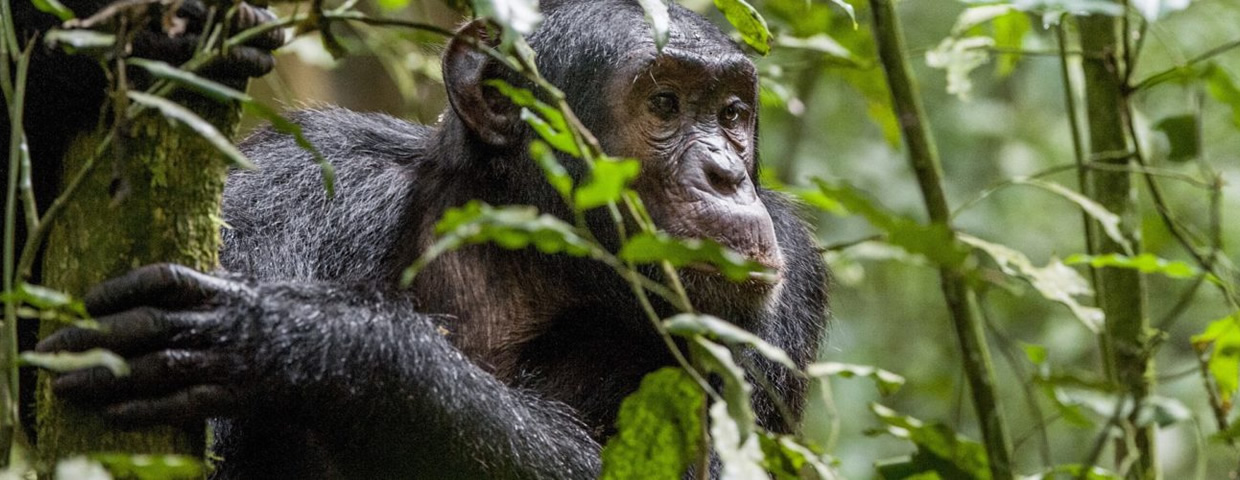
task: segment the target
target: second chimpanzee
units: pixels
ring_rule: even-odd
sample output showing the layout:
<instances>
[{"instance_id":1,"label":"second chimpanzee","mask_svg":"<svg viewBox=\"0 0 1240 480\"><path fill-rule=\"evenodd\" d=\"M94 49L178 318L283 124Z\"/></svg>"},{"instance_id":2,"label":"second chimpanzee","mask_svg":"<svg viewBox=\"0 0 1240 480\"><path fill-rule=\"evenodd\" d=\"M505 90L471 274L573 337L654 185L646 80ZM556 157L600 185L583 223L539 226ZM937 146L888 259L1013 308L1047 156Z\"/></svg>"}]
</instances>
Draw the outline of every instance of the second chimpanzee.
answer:
<instances>
[{"instance_id":1,"label":"second chimpanzee","mask_svg":"<svg viewBox=\"0 0 1240 480\"><path fill-rule=\"evenodd\" d=\"M307 136L338 168L339 181L335 198L325 196L316 167L290 137L262 129L240 145L262 170L233 173L226 189L223 264L228 273L209 275L174 266L145 267L101 286L88 296L88 306L107 330L64 330L39 344L42 351L108 348L128 358L134 372L118 379L99 369L61 375L53 384L58 394L127 424L216 421L221 478L592 478L598 474L600 445L611 435L619 404L651 370L674 363L624 282L606 266L590 260L475 245L440 258L423 271L408 291L396 287L400 273L434 240L433 225L445 210L476 198L495 205L530 204L562 217L571 214L526 152L532 134L519 118L519 109L485 83L491 78L518 79L460 38L447 45L443 71L451 106L437 126L417 125L380 115L327 108L293 114ZM808 231L787 200L757 185L757 82L754 64L710 22L680 7L671 7L671 41L658 53L640 7L632 0L544 0L545 22L530 39L541 73L564 90L572 107L611 154L641 159L642 173L635 186L659 226L677 237L713 239L779 272L776 280L733 284L710 272L683 270L691 299L700 310L726 318L788 351L800 366L814 359L824 324L826 271ZM797 416L807 389L803 380L756 355L751 357ZM753 399L762 425L778 432L800 419L781 417L774 400L761 391ZM594 210L586 219L598 236L614 247L616 234L607 213ZM579 161L563 158L574 177L583 176ZM479 34L476 23L461 35Z\"/></svg>"}]
</instances>

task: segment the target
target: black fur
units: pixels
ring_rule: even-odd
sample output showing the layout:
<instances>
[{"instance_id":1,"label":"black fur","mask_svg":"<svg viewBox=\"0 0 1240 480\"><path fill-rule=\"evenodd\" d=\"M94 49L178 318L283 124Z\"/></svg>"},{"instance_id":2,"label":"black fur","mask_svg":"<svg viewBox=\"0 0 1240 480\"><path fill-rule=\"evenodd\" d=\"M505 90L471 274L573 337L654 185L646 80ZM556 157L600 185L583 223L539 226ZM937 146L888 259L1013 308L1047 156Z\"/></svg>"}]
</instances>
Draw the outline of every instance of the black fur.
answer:
<instances>
[{"instance_id":1,"label":"black fur","mask_svg":"<svg viewBox=\"0 0 1240 480\"><path fill-rule=\"evenodd\" d=\"M400 274L433 239L432 226L446 209L478 198L495 205L531 204L564 217L569 213L524 151L529 132L511 146L486 145L451 108L435 128L412 124L386 116L331 108L298 112L292 118L338 171L337 196L327 198L318 168L292 138L264 128L240 144L262 170L232 174L224 199L223 272L215 278L173 266L148 267L103 285L87 299L89 309L111 328L108 332L69 331L45 340L40 350L112 346L130 359L135 374L121 380L90 372L61 375L55 386L59 395L103 407L111 418L130 423L186 421L213 416L222 463L214 478L594 478L598 474L600 445L611 435L618 405L650 371L673 363L624 282L608 268L594 261L479 245L465 248L434 261L407 291L395 287ZM595 133L614 128L603 80L633 52L650 50L650 36L637 3L625 0L581 1L543 1L548 20L529 41L538 53L539 70L567 93L572 106ZM815 358L824 323L827 273L808 230L789 201L759 187L786 262L783 282L762 305L733 300L746 285L719 286L714 279L686 276L709 294L692 299L701 310L729 318L786 350L801 367ZM730 52L739 51L721 32L694 14L673 5L674 38ZM744 352L797 418L807 393L805 382L752 352ZM757 387L753 400L762 426L785 433L800 419L782 417L768 393ZM588 218L592 228L614 247L614 231L607 216L595 210ZM582 166L564 157L569 169L580 178ZM659 301L660 315L675 313Z\"/></svg>"}]
</instances>

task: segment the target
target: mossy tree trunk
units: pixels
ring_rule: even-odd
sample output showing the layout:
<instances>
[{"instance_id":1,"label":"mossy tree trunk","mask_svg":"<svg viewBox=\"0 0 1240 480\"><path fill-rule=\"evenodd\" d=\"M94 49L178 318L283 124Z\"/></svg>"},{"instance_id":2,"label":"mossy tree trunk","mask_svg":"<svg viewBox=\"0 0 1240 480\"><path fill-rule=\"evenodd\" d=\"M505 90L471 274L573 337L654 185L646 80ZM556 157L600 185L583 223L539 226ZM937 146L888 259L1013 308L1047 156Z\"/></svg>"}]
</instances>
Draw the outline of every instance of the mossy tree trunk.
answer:
<instances>
[{"instance_id":1,"label":"mossy tree trunk","mask_svg":"<svg viewBox=\"0 0 1240 480\"><path fill-rule=\"evenodd\" d=\"M43 272L45 285L80 297L95 283L143 265L158 262L175 262L203 270L213 269L218 263L220 204L227 167L220 155L194 132L149 110L128 124L128 134L114 141L118 158L103 158L64 209L48 239ZM205 425L182 429L162 427L125 432L105 423L97 414L79 409L53 397L46 374L39 379L38 431L40 452L48 462L76 454L95 452L204 455ZM228 133L236 129L239 109L186 94L174 99ZM76 141L65 160L66 179L83 167L105 132ZM46 335L57 326L45 325L41 334Z\"/></svg>"}]
</instances>

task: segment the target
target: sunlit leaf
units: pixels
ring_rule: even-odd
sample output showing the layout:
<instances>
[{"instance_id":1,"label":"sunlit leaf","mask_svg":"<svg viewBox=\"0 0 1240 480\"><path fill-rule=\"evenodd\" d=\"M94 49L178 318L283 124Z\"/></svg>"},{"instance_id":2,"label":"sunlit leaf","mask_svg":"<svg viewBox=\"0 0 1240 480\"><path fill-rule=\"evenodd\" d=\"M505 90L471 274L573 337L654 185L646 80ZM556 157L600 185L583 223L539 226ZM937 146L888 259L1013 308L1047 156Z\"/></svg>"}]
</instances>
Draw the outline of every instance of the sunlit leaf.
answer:
<instances>
[{"instance_id":1,"label":"sunlit leaf","mask_svg":"<svg viewBox=\"0 0 1240 480\"><path fill-rule=\"evenodd\" d=\"M1028 360L1035 365L1040 365L1045 364L1048 358L1048 353L1046 347L1042 345L1021 343L1021 346Z\"/></svg>"},{"instance_id":2,"label":"sunlit leaf","mask_svg":"<svg viewBox=\"0 0 1240 480\"><path fill-rule=\"evenodd\" d=\"M507 49L518 37L530 35L542 21L544 17L539 13L537 0L473 0L475 15L480 18L489 18L502 28L502 48Z\"/></svg>"},{"instance_id":3,"label":"sunlit leaf","mask_svg":"<svg viewBox=\"0 0 1240 480\"><path fill-rule=\"evenodd\" d=\"M1119 216L1111 212L1107 208L1086 196L1065 187L1057 183L1036 179L1026 178L1016 178L1011 181L1016 184L1022 184L1037 187L1055 194L1074 203L1101 225L1105 234L1113 241L1123 246L1127 252L1131 250L1131 244L1121 231L1120 224L1121 220Z\"/></svg>"},{"instance_id":4,"label":"sunlit leaf","mask_svg":"<svg viewBox=\"0 0 1240 480\"><path fill-rule=\"evenodd\" d=\"M33 366L56 372L66 372L95 367L104 367L117 377L127 376L131 370L123 358L110 351L102 349L92 349L84 352L60 352L54 353L22 352L19 357L22 364Z\"/></svg>"},{"instance_id":5,"label":"sunlit leaf","mask_svg":"<svg viewBox=\"0 0 1240 480\"><path fill-rule=\"evenodd\" d=\"M53 478L57 480L113 480L112 475L106 470L102 464L95 460L90 459L84 456L74 456L57 461Z\"/></svg>"},{"instance_id":6,"label":"sunlit leaf","mask_svg":"<svg viewBox=\"0 0 1240 480\"><path fill-rule=\"evenodd\" d=\"M715 7L723 13L725 17L739 32L743 41L760 53L764 55L769 52L772 38L765 20L746 0L714 0Z\"/></svg>"},{"instance_id":7,"label":"sunlit leaf","mask_svg":"<svg viewBox=\"0 0 1240 480\"><path fill-rule=\"evenodd\" d=\"M663 324L669 333L687 337L691 335L702 335L728 345L752 347L761 355L792 370L798 370L797 366L784 350L729 322L710 315L683 313L664 320Z\"/></svg>"},{"instance_id":8,"label":"sunlit leaf","mask_svg":"<svg viewBox=\"0 0 1240 480\"><path fill-rule=\"evenodd\" d=\"M1143 400L1142 407L1134 424L1138 427L1143 427L1149 425L1155 425L1160 428L1166 428L1182 422L1193 420L1193 412L1182 402L1173 398L1157 395L1150 395Z\"/></svg>"},{"instance_id":9,"label":"sunlit leaf","mask_svg":"<svg viewBox=\"0 0 1240 480\"><path fill-rule=\"evenodd\" d=\"M521 107L520 118L532 127L540 137L553 147L576 157L581 157L581 153L567 121L559 110L538 99L530 90L513 86L502 80L492 79L483 83L494 88Z\"/></svg>"},{"instance_id":10,"label":"sunlit leaf","mask_svg":"<svg viewBox=\"0 0 1240 480\"><path fill-rule=\"evenodd\" d=\"M84 29L50 29L44 36L44 42L51 48L61 48L71 53L99 53L109 51L115 47L116 39L115 35Z\"/></svg>"},{"instance_id":11,"label":"sunlit leaf","mask_svg":"<svg viewBox=\"0 0 1240 480\"><path fill-rule=\"evenodd\" d=\"M836 376L847 378L861 377L873 379L878 387L880 394L885 396L895 393L906 383L904 377L886 370L871 366L832 362L820 362L806 366L806 374L813 377L825 377Z\"/></svg>"},{"instance_id":12,"label":"sunlit leaf","mask_svg":"<svg viewBox=\"0 0 1240 480\"><path fill-rule=\"evenodd\" d=\"M947 92L958 97L962 100L969 100L972 90L972 82L969 76L971 72L989 61L991 48L995 45L995 39L984 36L971 36L962 38L952 37L945 38L934 48L926 52L925 57L929 67L945 70L947 79Z\"/></svg>"},{"instance_id":13,"label":"sunlit leaf","mask_svg":"<svg viewBox=\"0 0 1240 480\"><path fill-rule=\"evenodd\" d=\"M107 453L90 454L90 458L99 462L117 478L144 480L186 480L204 477L205 470L202 462L195 458L182 455L158 455Z\"/></svg>"},{"instance_id":14,"label":"sunlit leaf","mask_svg":"<svg viewBox=\"0 0 1240 480\"><path fill-rule=\"evenodd\" d=\"M31 0L31 3L40 11L54 15L59 18L62 22L71 20L75 18L75 13L57 0Z\"/></svg>"},{"instance_id":15,"label":"sunlit leaf","mask_svg":"<svg viewBox=\"0 0 1240 480\"><path fill-rule=\"evenodd\" d=\"M638 0L638 2L644 10L647 22L651 27L657 50L661 51L668 41L670 29L670 18L667 5L664 0Z\"/></svg>"},{"instance_id":16,"label":"sunlit leaf","mask_svg":"<svg viewBox=\"0 0 1240 480\"><path fill-rule=\"evenodd\" d=\"M830 0L831 2L845 11L849 17L852 23L854 29L856 29L858 26L854 7L845 0Z\"/></svg>"},{"instance_id":17,"label":"sunlit leaf","mask_svg":"<svg viewBox=\"0 0 1240 480\"><path fill-rule=\"evenodd\" d=\"M1115 473L1098 466L1090 466L1089 469L1083 472L1083 467L1079 464L1068 464L1066 465L1058 465L1046 471L1034 474L1026 477L1022 477L1022 480L1056 480L1067 478L1086 480L1120 480L1124 478Z\"/></svg>"},{"instance_id":18,"label":"sunlit leaf","mask_svg":"<svg viewBox=\"0 0 1240 480\"><path fill-rule=\"evenodd\" d=\"M884 472L884 478L906 478L914 473L933 472L945 479L964 480L986 480L991 478L986 453L981 444L958 435L948 426L941 424L926 424L914 418L900 415L888 408L877 404L872 404L871 409L886 426L885 433L911 441L919 451L902 464L889 464L888 468L901 470L905 475L890 476Z\"/></svg>"},{"instance_id":19,"label":"sunlit leaf","mask_svg":"<svg viewBox=\"0 0 1240 480\"><path fill-rule=\"evenodd\" d=\"M760 432L759 438L764 457L763 466L766 470L774 475L777 480L800 480L808 478L822 480L827 480L839 478L823 460L820 455L807 446L803 445L794 437Z\"/></svg>"},{"instance_id":20,"label":"sunlit leaf","mask_svg":"<svg viewBox=\"0 0 1240 480\"><path fill-rule=\"evenodd\" d=\"M633 179L639 175L640 163L634 159L615 159L605 158L596 161L590 179L583 183L574 193L574 201L577 209L586 210L602 206L619 200L623 191Z\"/></svg>"},{"instance_id":21,"label":"sunlit leaf","mask_svg":"<svg viewBox=\"0 0 1240 480\"><path fill-rule=\"evenodd\" d=\"M436 226L436 233L440 236L402 276L402 284L408 285L419 272L431 261L443 254L471 244L492 243L507 249L520 249L532 246L545 254L563 253L574 256L587 256L598 253L591 244L578 235L574 227L553 216L539 213L535 207L523 206L493 207L483 202L474 200L461 207L447 210Z\"/></svg>"},{"instance_id":22,"label":"sunlit leaf","mask_svg":"<svg viewBox=\"0 0 1240 480\"><path fill-rule=\"evenodd\" d=\"M1052 258L1045 267L1037 267L1022 253L1005 246L988 242L968 235L960 234L959 240L984 252L991 257L1005 274L1018 277L1028 281L1043 297L1067 306L1076 317L1094 333L1101 333L1105 318L1103 311L1097 308L1083 306L1074 297L1092 295L1093 292L1086 279L1073 269L1068 267L1057 259Z\"/></svg>"},{"instance_id":23,"label":"sunlit leaf","mask_svg":"<svg viewBox=\"0 0 1240 480\"><path fill-rule=\"evenodd\" d=\"M545 178L560 195L564 198L570 198L573 185L572 179L564 168L556 158L550 147L546 143L536 140L531 142L530 147L530 153L533 158L538 164L544 173Z\"/></svg>"},{"instance_id":24,"label":"sunlit leaf","mask_svg":"<svg viewBox=\"0 0 1240 480\"><path fill-rule=\"evenodd\" d=\"M1147 21L1152 22L1156 21L1171 13L1182 10L1188 7L1192 0L1130 0L1130 5L1140 13Z\"/></svg>"},{"instance_id":25,"label":"sunlit leaf","mask_svg":"<svg viewBox=\"0 0 1240 480\"><path fill-rule=\"evenodd\" d=\"M691 338L694 356L707 372L718 375L723 383L723 398L728 417L735 421L734 425L739 430L740 440L746 440L756 428L756 416L750 403L752 387L748 382L744 371L736 362L729 348L700 336Z\"/></svg>"},{"instance_id":26,"label":"sunlit leaf","mask_svg":"<svg viewBox=\"0 0 1240 480\"><path fill-rule=\"evenodd\" d=\"M765 459L758 435L743 432L735 418L728 414L728 402L715 402L710 408L709 414L711 419L710 434L712 444L722 466L719 475L720 480L749 480L766 478L766 472L762 465Z\"/></svg>"},{"instance_id":27,"label":"sunlit leaf","mask_svg":"<svg viewBox=\"0 0 1240 480\"><path fill-rule=\"evenodd\" d=\"M1192 342L1197 349L1203 351L1210 350L1210 357L1207 366L1212 377L1225 410L1230 410L1236 390L1240 387L1240 311L1227 317L1211 322L1203 333L1192 336Z\"/></svg>"},{"instance_id":28,"label":"sunlit leaf","mask_svg":"<svg viewBox=\"0 0 1240 480\"><path fill-rule=\"evenodd\" d=\"M609 440L602 453L603 471L600 478L607 480L650 479L679 480L698 454L703 443L701 419L699 413L705 402L705 394L686 372L680 368L666 367L645 376L638 391L623 400L617 418L617 433Z\"/></svg>"},{"instance_id":29,"label":"sunlit leaf","mask_svg":"<svg viewBox=\"0 0 1240 480\"><path fill-rule=\"evenodd\" d=\"M188 127L209 143L232 164L239 168L250 170L257 168L232 142L209 122L203 119L190 110L165 98L137 91L130 90L126 92L127 96L135 102L158 110L167 119L176 121Z\"/></svg>"},{"instance_id":30,"label":"sunlit leaf","mask_svg":"<svg viewBox=\"0 0 1240 480\"><path fill-rule=\"evenodd\" d=\"M850 51L828 35L824 33L804 38L781 35L776 38L776 42L782 47L811 51L824 55L816 59L828 64L861 67L861 62Z\"/></svg>"},{"instance_id":31,"label":"sunlit leaf","mask_svg":"<svg viewBox=\"0 0 1240 480\"><path fill-rule=\"evenodd\" d=\"M21 304L26 304L40 310L60 310L69 312L83 318L88 316L83 302L63 292L41 286L22 282L18 285L13 293L0 293L0 301Z\"/></svg>"},{"instance_id":32,"label":"sunlit leaf","mask_svg":"<svg viewBox=\"0 0 1240 480\"><path fill-rule=\"evenodd\" d=\"M1082 254L1074 254L1064 260L1068 265L1087 264L1095 268L1120 268L1137 270L1143 273L1152 274L1159 274L1170 278L1181 279L1192 279L1204 274L1209 281L1217 283L1218 278L1201 270L1196 266L1186 262L1162 259L1151 253L1145 253L1131 257L1119 254L1112 254L1097 256L1093 256Z\"/></svg>"},{"instance_id":33,"label":"sunlit leaf","mask_svg":"<svg viewBox=\"0 0 1240 480\"><path fill-rule=\"evenodd\" d=\"M1196 115L1178 115L1162 119L1155 124L1153 128L1166 136L1169 146L1169 150L1167 154L1167 160L1174 162L1183 162L1191 160L1199 155L1200 149L1198 130L1198 121Z\"/></svg>"},{"instance_id":34,"label":"sunlit leaf","mask_svg":"<svg viewBox=\"0 0 1240 480\"><path fill-rule=\"evenodd\" d=\"M996 48L1008 52L1016 52L1023 48L1024 40L1032 28L1029 18L1025 13L1017 11L1010 11L1005 14L996 18L991 22ZM1015 53L1002 53L997 56L996 74L1001 77L1008 76L1014 71L1015 67L1022 55Z\"/></svg>"},{"instance_id":35,"label":"sunlit leaf","mask_svg":"<svg viewBox=\"0 0 1240 480\"><path fill-rule=\"evenodd\" d=\"M742 281L753 278L764 279L771 279L773 274L757 263L711 240L701 239L678 239L662 233L645 232L630 237L619 252L620 258L638 264L656 263L666 260L676 267L693 266L705 264L715 267L728 279L734 281Z\"/></svg>"},{"instance_id":36,"label":"sunlit leaf","mask_svg":"<svg viewBox=\"0 0 1240 480\"><path fill-rule=\"evenodd\" d=\"M410 0L377 0L378 5L385 11L392 12L403 9L410 4Z\"/></svg>"}]
</instances>

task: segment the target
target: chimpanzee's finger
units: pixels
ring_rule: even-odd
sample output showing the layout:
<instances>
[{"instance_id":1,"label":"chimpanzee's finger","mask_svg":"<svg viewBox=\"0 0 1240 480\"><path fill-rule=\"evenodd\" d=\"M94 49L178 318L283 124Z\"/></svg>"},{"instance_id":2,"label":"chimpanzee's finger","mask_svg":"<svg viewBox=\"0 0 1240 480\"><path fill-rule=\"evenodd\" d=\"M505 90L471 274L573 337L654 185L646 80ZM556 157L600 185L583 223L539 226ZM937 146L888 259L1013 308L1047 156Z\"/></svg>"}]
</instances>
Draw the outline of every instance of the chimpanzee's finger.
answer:
<instances>
[{"instance_id":1,"label":"chimpanzee's finger","mask_svg":"<svg viewBox=\"0 0 1240 480\"><path fill-rule=\"evenodd\" d=\"M147 307L130 310L98 319L101 328L97 329L69 328L61 329L39 342L35 351L42 352L66 351L79 352L97 348L107 349L123 356L145 352L165 347L174 340L176 335L192 327L197 323L192 315L170 313Z\"/></svg>"},{"instance_id":2,"label":"chimpanzee's finger","mask_svg":"<svg viewBox=\"0 0 1240 480\"><path fill-rule=\"evenodd\" d=\"M150 306L168 309L180 309L200 305L231 289L238 288L234 283L198 272L185 266L173 264L155 264L142 267L97 285L88 292L84 299L88 311L95 316L106 315L142 306Z\"/></svg>"},{"instance_id":3,"label":"chimpanzee's finger","mask_svg":"<svg viewBox=\"0 0 1240 480\"><path fill-rule=\"evenodd\" d=\"M115 376L108 370L103 368L86 369L63 374L53 380L52 387L56 395L74 402L95 405L106 405L130 399L147 398L158 398L195 385L215 383L221 380L225 369L219 355L204 351L188 350L159 350L128 361L130 369L129 375Z\"/></svg>"},{"instance_id":4,"label":"chimpanzee's finger","mask_svg":"<svg viewBox=\"0 0 1240 480\"><path fill-rule=\"evenodd\" d=\"M107 407L104 411L105 416L110 420L126 426L141 426L163 424L178 425L201 421L207 418L227 414L237 403L238 397L232 389L221 385L195 385L158 398L140 399L118 403Z\"/></svg>"},{"instance_id":5,"label":"chimpanzee's finger","mask_svg":"<svg viewBox=\"0 0 1240 480\"><path fill-rule=\"evenodd\" d=\"M270 10L242 2L239 7L233 19L233 27L236 33L253 27L275 21L277 17ZM260 35L249 40L244 44L263 50L270 51L283 46L286 40L284 31L280 28L273 28Z\"/></svg>"}]
</instances>

